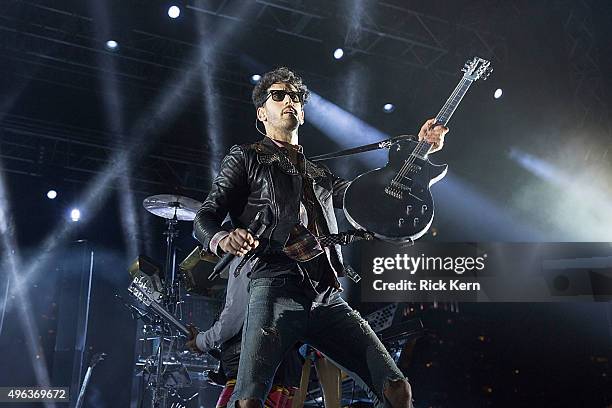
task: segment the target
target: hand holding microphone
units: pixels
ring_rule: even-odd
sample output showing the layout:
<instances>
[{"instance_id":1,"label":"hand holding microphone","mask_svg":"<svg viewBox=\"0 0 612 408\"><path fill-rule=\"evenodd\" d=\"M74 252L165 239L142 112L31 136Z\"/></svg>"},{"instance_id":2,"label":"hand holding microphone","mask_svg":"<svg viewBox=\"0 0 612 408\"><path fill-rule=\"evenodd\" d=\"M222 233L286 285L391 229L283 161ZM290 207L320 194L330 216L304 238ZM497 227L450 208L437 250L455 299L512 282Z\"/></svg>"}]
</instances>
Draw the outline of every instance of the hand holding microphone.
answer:
<instances>
[{"instance_id":1,"label":"hand holding microphone","mask_svg":"<svg viewBox=\"0 0 612 408\"><path fill-rule=\"evenodd\" d=\"M238 228L234 230L226 237L222 239L219 243L220 248L226 253L216 265L207 279L214 280L229 263L233 260L235 256L246 256L259 245L258 239L266 229L266 225L263 220L264 216L264 210L258 212L254 219L247 229Z\"/></svg>"},{"instance_id":2,"label":"hand holding microphone","mask_svg":"<svg viewBox=\"0 0 612 408\"><path fill-rule=\"evenodd\" d=\"M219 246L225 253L229 253L235 256L244 256L251 250L255 248L259 245L259 242L247 229L237 228L219 242Z\"/></svg>"}]
</instances>

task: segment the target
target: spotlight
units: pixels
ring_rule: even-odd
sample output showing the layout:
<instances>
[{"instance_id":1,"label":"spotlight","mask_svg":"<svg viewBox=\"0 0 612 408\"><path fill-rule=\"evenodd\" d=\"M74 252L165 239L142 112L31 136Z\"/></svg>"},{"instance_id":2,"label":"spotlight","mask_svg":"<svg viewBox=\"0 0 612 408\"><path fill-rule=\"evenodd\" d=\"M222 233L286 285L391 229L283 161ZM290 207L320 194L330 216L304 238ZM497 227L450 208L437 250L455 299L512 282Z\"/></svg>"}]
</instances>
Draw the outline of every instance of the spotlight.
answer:
<instances>
[{"instance_id":1,"label":"spotlight","mask_svg":"<svg viewBox=\"0 0 612 408\"><path fill-rule=\"evenodd\" d=\"M494 96L495 97L493 98L498 99L502 96L503 92L501 88L499 88L495 91Z\"/></svg>"},{"instance_id":2,"label":"spotlight","mask_svg":"<svg viewBox=\"0 0 612 408\"><path fill-rule=\"evenodd\" d=\"M174 19L178 18L181 12L181 10L178 6L172 5L174 6L169 7L168 12L168 16L173 19Z\"/></svg>"},{"instance_id":3,"label":"spotlight","mask_svg":"<svg viewBox=\"0 0 612 408\"><path fill-rule=\"evenodd\" d=\"M118 45L117 41L113 40L108 40L106 43L106 48L110 50L115 50L117 49Z\"/></svg>"},{"instance_id":4,"label":"spotlight","mask_svg":"<svg viewBox=\"0 0 612 408\"><path fill-rule=\"evenodd\" d=\"M385 103L383 107L383 111L386 113L390 113L394 111L396 106L390 103Z\"/></svg>"},{"instance_id":5,"label":"spotlight","mask_svg":"<svg viewBox=\"0 0 612 408\"><path fill-rule=\"evenodd\" d=\"M338 60L342 58L344 54L344 52L342 48L337 48L334 52L333 54L334 58Z\"/></svg>"},{"instance_id":6,"label":"spotlight","mask_svg":"<svg viewBox=\"0 0 612 408\"><path fill-rule=\"evenodd\" d=\"M47 197L52 200L56 198L57 197L57 193L56 191L51 189L47 193Z\"/></svg>"},{"instance_id":7,"label":"spotlight","mask_svg":"<svg viewBox=\"0 0 612 408\"><path fill-rule=\"evenodd\" d=\"M251 83L256 84L261 79L261 75L257 74L255 74L251 76Z\"/></svg>"},{"instance_id":8,"label":"spotlight","mask_svg":"<svg viewBox=\"0 0 612 408\"><path fill-rule=\"evenodd\" d=\"M73 209L72 209L70 213L70 217L73 222L77 222L80 220L81 214L79 209L75 208Z\"/></svg>"}]
</instances>

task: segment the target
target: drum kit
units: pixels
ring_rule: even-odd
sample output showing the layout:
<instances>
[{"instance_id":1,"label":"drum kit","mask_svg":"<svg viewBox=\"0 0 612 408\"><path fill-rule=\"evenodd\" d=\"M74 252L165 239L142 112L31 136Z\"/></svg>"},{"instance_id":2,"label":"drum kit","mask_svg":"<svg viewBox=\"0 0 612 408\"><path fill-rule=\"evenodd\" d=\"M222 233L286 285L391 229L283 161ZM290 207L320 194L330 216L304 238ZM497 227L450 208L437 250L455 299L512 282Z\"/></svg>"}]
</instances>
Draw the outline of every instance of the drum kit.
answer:
<instances>
[{"instance_id":1,"label":"drum kit","mask_svg":"<svg viewBox=\"0 0 612 408\"><path fill-rule=\"evenodd\" d=\"M212 354L197 355L184 350L184 342L190 331L182 320L183 305L194 301L185 296L187 291L194 291L194 282L193 269L202 261L213 262L217 260L204 253L197 246L178 269L176 262L176 240L179 235L178 223L184 221L193 221L202 203L194 199L178 195L161 194L148 197L143 201L144 208L152 214L165 219L167 228L163 233L166 245L165 262L163 267L156 264L154 260L141 255L132 264L129 269L132 280L128 290L135 298L140 305L130 307L143 322L136 362L136 374L142 377L142 382L151 393L151 406L163 408L173 405L178 401L181 405L196 397L197 393L187 398L182 397L178 391L206 383L208 370L217 371L219 364L218 359ZM145 387L141 387L139 399L144 399Z\"/></svg>"}]
</instances>

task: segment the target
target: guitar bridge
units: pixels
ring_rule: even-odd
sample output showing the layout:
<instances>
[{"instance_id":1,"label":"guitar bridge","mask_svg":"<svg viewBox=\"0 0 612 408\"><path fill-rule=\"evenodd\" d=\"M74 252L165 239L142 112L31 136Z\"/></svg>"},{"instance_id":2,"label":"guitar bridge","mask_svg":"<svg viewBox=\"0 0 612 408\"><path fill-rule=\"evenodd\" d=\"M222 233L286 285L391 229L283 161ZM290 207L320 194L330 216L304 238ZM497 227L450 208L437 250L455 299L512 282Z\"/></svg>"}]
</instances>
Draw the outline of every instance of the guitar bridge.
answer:
<instances>
[{"instance_id":1,"label":"guitar bridge","mask_svg":"<svg viewBox=\"0 0 612 408\"><path fill-rule=\"evenodd\" d=\"M403 191L410 191L410 187L407 186L401 183L394 180L389 185L385 187L385 193L397 199L402 199L403 197Z\"/></svg>"},{"instance_id":2,"label":"guitar bridge","mask_svg":"<svg viewBox=\"0 0 612 408\"><path fill-rule=\"evenodd\" d=\"M390 196L397 199L402 199L402 192L393 188L389 186L388 186L386 187L385 188L385 193Z\"/></svg>"}]
</instances>

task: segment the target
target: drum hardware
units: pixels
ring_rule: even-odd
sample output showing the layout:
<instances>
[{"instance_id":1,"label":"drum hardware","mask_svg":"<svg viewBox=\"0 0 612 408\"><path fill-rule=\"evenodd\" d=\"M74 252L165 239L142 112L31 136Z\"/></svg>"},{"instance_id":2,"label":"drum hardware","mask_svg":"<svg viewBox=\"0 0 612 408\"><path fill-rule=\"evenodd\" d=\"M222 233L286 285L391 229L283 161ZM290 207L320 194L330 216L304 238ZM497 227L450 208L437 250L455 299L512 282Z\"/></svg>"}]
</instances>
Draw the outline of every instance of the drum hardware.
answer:
<instances>
[{"instance_id":1,"label":"drum hardware","mask_svg":"<svg viewBox=\"0 0 612 408\"><path fill-rule=\"evenodd\" d=\"M171 313L175 313L179 300L179 290L180 281L176 279L176 250L174 246L174 241L178 237L179 232L176 227L179 221L193 221L197 212L203 203L190 198L178 195L161 194L148 197L143 201L143 207L151 213L162 218L166 219L167 228L163 235L166 237L165 282L165 292L169 298L165 305L167 306Z\"/></svg>"},{"instance_id":2,"label":"drum hardware","mask_svg":"<svg viewBox=\"0 0 612 408\"><path fill-rule=\"evenodd\" d=\"M185 196L161 194L148 197L143 201L143 205L146 210L155 215L167 219L176 219L178 221L193 221L197 212L203 203Z\"/></svg>"},{"instance_id":3,"label":"drum hardware","mask_svg":"<svg viewBox=\"0 0 612 408\"><path fill-rule=\"evenodd\" d=\"M181 355L171 350L180 337L189 335L189 330L181 320L180 305L181 280L176 277L176 254L175 241L179 234L177 227L179 221L192 221L201 206L199 201L184 196L163 194L147 197L143 202L143 207L149 212L166 220L167 227L163 234L166 242L166 254L163 269L151 259L142 255L137 258L128 269L132 280L128 290L136 299L146 306L147 312L131 305L130 310L144 321L142 342L152 342L152 353L148 358L138 358L137 366L142 367L143 379L147 374L146 388L152 390L152 406L163 408L168 406L170 396L178 398L183 402L175 401L172 406L179 406L195 397L197 393L186 400L179 396L176 389L191 385L191 381Z\"/></svg>"},{"instance_id":4,"label":"drum hardware","mask_svg":"<svg viewBox=\"0 0 612 408\"><path fill-rule=\"evenodd\" d=\"M132 319L137 320L142 320L144 324L143 327L143 332L147 328L151 327L154 322L152 317L150 313L132 304L127 302L123 297L115 293L114 297L121 302L122 302L123 306L127 308L130 312L132 316Z\"/></svg>"},{"instance_id":5,"label":"drum hardware","mask_svg":"<svg viewBox=\"0 0 612 408\"><path fill-rule=\"evenodd\" d=\"M144 314L151 315L153 323L143 325L143 332L144 336L139 339L142 343L141 352L149 357L139 357L136 364L140 371L147 388L153 390L153 406L163 407L167 406L169 396L179 398L185 403L192 398L185 399L179 395L178 390L182 388L194 386L190 373L196 373L196 381L200 384L204 384L207 380L205 373L211 369L216 369L218 363L212 360L213 355L195 355L176 346L180 340L188 335L189 331L185 324L167 310L162 304L167 297L155 290L152 277L138 271L128 289L133 296L150 310Z\"/></svg>"}]
</instances>

